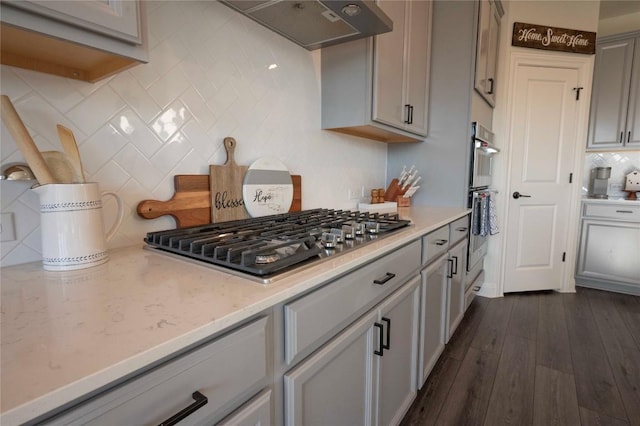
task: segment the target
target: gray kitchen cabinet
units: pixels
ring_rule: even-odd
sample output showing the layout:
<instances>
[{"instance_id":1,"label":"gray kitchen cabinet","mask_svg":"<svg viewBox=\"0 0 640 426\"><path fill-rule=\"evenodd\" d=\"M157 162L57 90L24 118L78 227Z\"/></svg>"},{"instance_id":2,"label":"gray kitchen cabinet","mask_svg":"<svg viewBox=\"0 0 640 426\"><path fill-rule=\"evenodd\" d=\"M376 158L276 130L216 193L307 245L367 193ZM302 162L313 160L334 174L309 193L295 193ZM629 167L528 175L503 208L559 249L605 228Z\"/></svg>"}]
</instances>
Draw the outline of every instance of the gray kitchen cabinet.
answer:
<instances>
[{"instance_id":1,"label":"gray kitchen cabinet","mask_svg":"<svg viewBox=\"0 0 640 426\"><path fill-rule=\"evenodd\" d=\"M418 370L419 388L423 386L431 371L445 347L446 294L447 284L446 271L448 255L438 257L427 267L421 272L421 288L419 356Z\"/></svg>"},{"instance_id":2,"label":"gray kitchen cabinet","mask_svg":"<svg viewBox=\"0 0 640 426\"><path fill-rule=\"evenodd\" d=\"M415 241L386 255L367 266L350 273L307 295L284 305L285 327L285 359L289 366L311 353L352 322L359 315L370 309L383 298L389 295L392 288L396 288L420 269L420 241Z\"/></svg>"},{"instance_id":3,"label":"gray kitchen cabinet","mask_svg":"<svg viewBox=\"0 0 640 426\"><path fill-rule=\"evenodd\" d=\"M476 90L491 107L495 106L497 79L497 73L498 53L501 19L504 13L504 10L499 0L481 0L479 4L478 29L476 51L476 62L474 86Z\"/></svg>"},{"instance_id":4,"label":"gray kitchen cabinet","mask_svg":"<svg viewBox=\"0 0 640 426\"><path fill-rule=\"evenodd\" d=\"M267 354L269 342L269 317L262 317L225 335L138 376L50 420L46 424L59 425L78 424L101 425L159 424L207 397L207 402L184 419L191 424L211 424L222 419L224 415L254 395L267 384L270 371Z\"/></svg>"},{"instance_id":5,"label":"gray kitchen cabinet","mask_svg":"<svg viewBox=\"0 0 640 426\"><path fill-rule=\"evenodd\" d=\"M583 211L581 228L580 247L576 270L576 285L626 293L640 295L640 264L638 260L640 255L640 206L632 203L591 203L586 200L583 204Z\"/></svg>"},{"instance_id":6,"label":"gray kitchen cabinet","mask_svg":"<svg viewBox=\"0 0 640 426\"><path fill-rule=\"evenodd\" d=\"M92 0L79 2L73 1L7 0L0 4L0 16L2 35L2 63L9 65L91 82L105 78L137 64L148 61L144 7L144 2L129 0L114 0L104 1Z\"/></svg>"},{"instance_id":7,"label":"gray kitchen cabinet","mask_svg":"<svg viewBox=\"0 0 640 426\"><path fill-rule=\"evenodd\" d=\"M284 376L285 400L285 425L326 425L349 424L366 425L379 424L383 425L398 424L416 396L416 377L418 310L418 278L415 277L375 308L347 328L323 347Z\"/></svg>"},{"instance_id":8,"label":"gray kitchen cabinet","mask_svg":"<svg viewBox=\"0 0 640 426\"><path fill-rule=\"evenodd\" d=\"M235 412L230 415L221 422L216 425L218 426L269 426L272 424L271 419L271 395L272 391L270 389L266 389L246 403Z\"/></svg>"},{"instance_id":9,"label":"gray kitchen cabinet","mask_svg":"<svg viewBox=\"0 0 640 426\"><path fill-rule=\"evenodd\" d=\"M633 36L615 37L607 37L598 41L596 53L590 115L589 132L587 150L608 149L640 149L640 35L636 32Z\"/></svg>"},{"instance_id":10,"label":"gray kitchen cabinet","mask_svg":"<svg viewBox=\"0 0 640 426\"><path fill-rule=\"evenodd\" d=\"M430 45L432 1L379 1L378 5L394 22L394 31L366 39L347 43L322 49L322 128L348 134L386 142L421 142L427 134L429 95Z\"/></svg>"},{"instance_id":11,"label":"gray kitchen cabinet","mask_svg":"<svg viewBox=\"0 0 640 426\"><path fill-rule=\"evenodd\" d=\"M465 309L465 272L468 242L464 240L452 247L449 251L447 274L447 305L445 327L446 325L445 337L447 342L450 340L464 315Z\"/></svg>"},{"instance_id":12,"label":"gray kitchen cabinet","mask_svg":"<svg viewBox=\"0 0 640 426\"><path fill-rule=\"evenodd\" d=\"M377 410L377 425L398 425L411 405L417 393L417 378L416 369L417 361L419 306L419 277L415 278L387 299L380 307L378 321L384 326L384 334L378 337L384 337L385 343L382 355L375 358L378 363Z\"/></svg>"}]
</instances>

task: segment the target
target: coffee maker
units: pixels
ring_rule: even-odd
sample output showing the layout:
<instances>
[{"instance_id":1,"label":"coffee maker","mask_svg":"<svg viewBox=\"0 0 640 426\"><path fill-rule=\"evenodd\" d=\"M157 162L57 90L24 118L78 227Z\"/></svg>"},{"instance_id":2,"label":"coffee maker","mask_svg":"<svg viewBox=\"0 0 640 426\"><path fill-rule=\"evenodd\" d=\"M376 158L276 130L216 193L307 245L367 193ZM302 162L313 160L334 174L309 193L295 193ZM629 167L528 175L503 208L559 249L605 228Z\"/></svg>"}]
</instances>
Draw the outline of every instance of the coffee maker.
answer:
<instances>
[{"instance_id":1,"label":"coffee maker","mask_svg":"<svg viewBox=\"0 0 640 426\"><path fill-rule=\"evenodd\" d=\"M607 192L608 188L608 181L610 177L611 173L611 167L596 167L591 170L589 184L588 198L604 199L608 198Z\"/></svg>"}]
</instances>

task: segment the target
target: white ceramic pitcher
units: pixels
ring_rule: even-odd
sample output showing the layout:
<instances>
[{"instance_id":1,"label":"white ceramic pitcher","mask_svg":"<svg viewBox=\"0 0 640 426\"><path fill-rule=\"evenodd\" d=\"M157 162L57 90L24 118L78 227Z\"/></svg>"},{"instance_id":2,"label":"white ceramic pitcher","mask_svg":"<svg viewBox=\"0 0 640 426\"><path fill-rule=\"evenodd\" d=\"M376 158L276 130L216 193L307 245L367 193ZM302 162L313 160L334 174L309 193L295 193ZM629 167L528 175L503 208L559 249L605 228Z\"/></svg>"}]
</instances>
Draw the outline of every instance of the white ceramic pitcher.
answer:
<instances>
[{"instance_id":1,"label":"white ceramic pitcher","mask_svg":"<svg viewBox=\"0 0 640 426\"><path fill-rule=\"evenodd\" d=\"M53 271L72 270L86 268L102 264L108 261L107 241L111 239L122 222L124 212L123 203L120 197L113 192L100 192L98 183L84 183L82 184L50 184L34 187L33 190L39 194L40 200L43 269ZM118 212L114 223L105 235L103 222L102 207L102 200L103 196L113 196L117 203Z\"/></svg>"}]
</instances>

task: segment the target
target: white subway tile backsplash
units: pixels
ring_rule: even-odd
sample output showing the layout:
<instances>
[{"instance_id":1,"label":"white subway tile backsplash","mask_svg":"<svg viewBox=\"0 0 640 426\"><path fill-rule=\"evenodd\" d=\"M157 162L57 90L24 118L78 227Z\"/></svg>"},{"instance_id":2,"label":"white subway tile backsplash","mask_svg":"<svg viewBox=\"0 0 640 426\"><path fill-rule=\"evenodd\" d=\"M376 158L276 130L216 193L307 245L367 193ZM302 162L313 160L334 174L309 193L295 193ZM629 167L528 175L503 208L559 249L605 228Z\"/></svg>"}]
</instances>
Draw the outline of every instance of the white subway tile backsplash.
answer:
<instances>
[{"instance_id":1,"label":"white subway tile backsplash","mask_svg":"<svg viewBox=\"0 0 640 426\"><path fill-rule=\"evenodd\" d=\"M144 122L149 122L162 110L149 94L135 78L129 73L122 73L111 80L110 85L114 90L128 105L132 109L141 117Z\"/></svg>"},{"instance_id":2,"label":"white subway tile backsplash","mask_svg":"<svg viewBox=\"0 0 640 426\"><path fill-rule=\"evenodd\" d=\"M90 95L82 102L68 112L67 116L78 128L86 134L90 135L97 131L104 123L109 121L116 113L126 105L123 99L108 85L105 85Z\"/></svg>"},{"instance_id":3,"label":"white subway tile backsplash","mask_svg":"<svg viewBox=\"0 0 640 426\"><path fill-rule=\"evenodd\" d=\"M590 152L586 154L583 173L583 186L582 191L585 196L588 192L588 188L590 175L591 170L596 167L612 167L611 174L608 182L609 184L608 196L611 198L620 197L626 197L627 193L623 191L626 175L635 170L640 170L640 150L636 151L598 152ZM620 185L621 191L611 187L616 184Z\"/></svg>"},{"instance_id":4,"label":"white subway tile backsplash","mask_svg":"<svg viewBox=\"0 0 640 426\"><path fill-rule=\"evenodd\" d=\"M108 247L142 244L145 232L175 227L174 220L168 216L146 221L136 214L136 204L145 199L169 200L174 194L173 180L175 174L209 174L209 164L223 164L228 159L222 143L224 137L231 136L237 140L236 159L237 164L249 165L259 157L270 155L278 158L294 173L303 176L303 207L355 208L355 202L346 198L347 188L357 186L378 187L384 185L387 145L320 130L320 102L319 51L309 52L215 1L146 1L151 62L133 67L117 75L93 84L2 66L0 75L1 91L12 99L32 136L41 149L61 149L55 127L59 123L71 128L77 139L87 179L98 182L102 190L116 191L125 202L125 219ZM41 252L39 200L29 183L0 183L2 212L16 212L17 241L0 245L2 266L40 260ZM5 127L0 125L1 163L24 160ZM105 200L104 225L109 227L116 212L113 200Z\"/></svg>"}]
</instances>

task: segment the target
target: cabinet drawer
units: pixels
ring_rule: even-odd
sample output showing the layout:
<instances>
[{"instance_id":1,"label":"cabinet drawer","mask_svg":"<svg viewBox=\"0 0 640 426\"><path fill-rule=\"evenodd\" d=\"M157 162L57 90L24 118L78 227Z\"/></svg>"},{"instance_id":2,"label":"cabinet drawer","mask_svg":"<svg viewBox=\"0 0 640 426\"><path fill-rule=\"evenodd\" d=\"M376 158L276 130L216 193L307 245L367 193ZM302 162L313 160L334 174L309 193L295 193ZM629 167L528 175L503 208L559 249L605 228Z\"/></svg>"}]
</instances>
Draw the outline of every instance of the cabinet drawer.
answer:
<instances>
[{"instance_id":1,"label":"cabinet drawer","mask_svg":"<svg viewBox=\"0 0 640 426\"><path fill-rule=\"evenodd\" d=\"M301 298L284 306L285 322L285 362L290 363L301 353L307 354L322 344L338 332L359 314L372 306L375 301L406 280L411 274L415 274L420 266L420 241L415 241Z\"/></svg>"},{"instance_id":2,"label":"cabinet drawer","mask_svg":"<svg viewBox=\"0 0 640 426\"><path fill-rule=\"evenodd\" d=\"M450 246L454 245L458 242L468 237L469 227L469 218L470 217L466 216L451 223L449 227L449 234Z\"/></svg>"},{"instance_id":3,"label":"cabinet drawer","mask_svg":"<svg viewBox=\"0 0 640 426\"><path fill-rule=\"evenodd\" d=\"M449 246L449 225L440 228L428 234L422 238L422 265L426 265L448 250Z\"/></svg>"},{"instance_id":4,"label":"cabinet drawer","mask_svg":"<svg viewBox=\"0 0 640 426\"><path fill-rule=\"evenodd\" d=\"M640 221L640 205L618 204L607 204L585 203L583 213L585 217L594 217L616 219L634 221Z\"/></svg>"},{"instance_id":5,"label":"cabinet drawer","mask_svg":"<svg viewBox=\"0 0 640 426\"><path fill-rule=\"evenodd\" d=\"M221 409L227 410L232 402L250 391L254 392L268 375L267 358L267 318L261 318L233 332L148 372L114 389L99 395L94 399L54 419L52 424L97 424L104 425L147 424L159 424L194 403L192 395L196 390L208 398L207 403L189 415L188 420L189 424L213 420Z\"/></svg>"}]
</instances>

